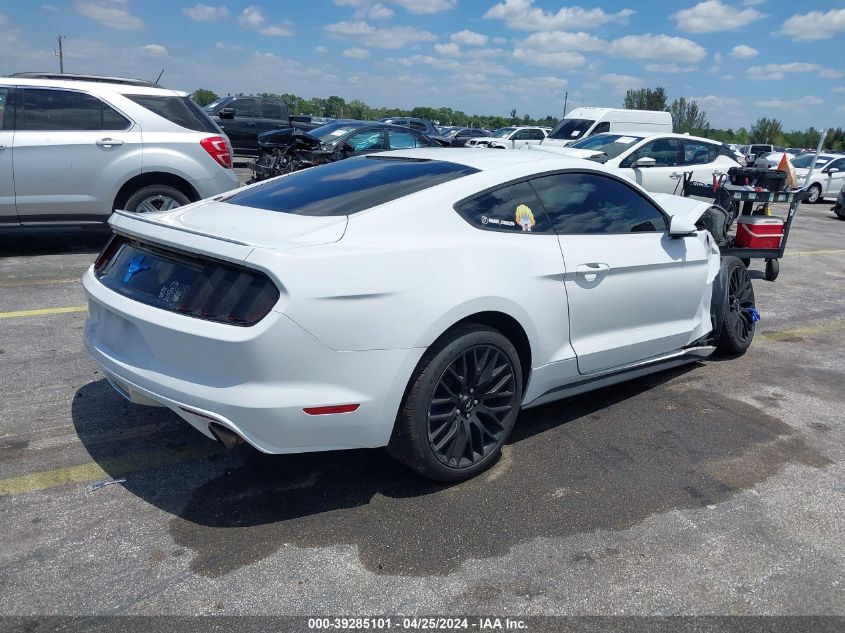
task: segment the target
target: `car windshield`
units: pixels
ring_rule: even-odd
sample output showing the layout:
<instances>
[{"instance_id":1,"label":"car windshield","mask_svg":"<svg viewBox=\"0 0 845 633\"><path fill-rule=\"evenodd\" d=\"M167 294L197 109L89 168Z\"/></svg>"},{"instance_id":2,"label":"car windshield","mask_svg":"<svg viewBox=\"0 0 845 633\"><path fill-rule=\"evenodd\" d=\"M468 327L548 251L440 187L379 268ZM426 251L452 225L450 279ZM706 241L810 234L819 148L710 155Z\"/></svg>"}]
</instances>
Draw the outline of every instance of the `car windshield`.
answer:
<instances>
[{"instance_id":1,"label":"car windshield","mask_svg":"<svg viewBox=\"0 0 845 633\"><path fill-rule=\"evenodd\" d=\"M340 137L358 128L359 126L347 123L330 123L311 130L307 133L324 143L333 143Z\"/></svg>"},{"instance_id":2,"label":"car windshield","mask_svg":"<svg viewBox=\"0 0 845 633\"><path fill-rule=\"evenodd\" d=\"M569 147L575 149L593 150L605 154L601 158L600 163L617 156L643 139L644 137L614 134L598 134L573 143Z\"/></svg>"},{"instance_id":3,"label":"car windshield","mask_svg":"<svg viewBox=\"0 0 845 633\"><path fill-rule=\"evenodd\" d=\"M808 168L811 166L814 154L804 154L804 155L797 157L791 161L794 167L801 168ZM833 158L829 156L821 156L820 154L815 164L815 168L822 168Z\"/></svg>"},{"instance_id":4,"label":"car windshield","mask_svg":"<svg viewBox=\"0 0 845 633\"><path fill-rule=\"evenodd\" d=\"M506 128L501 128L495 131L492 136L496 138L505 138L516 129L512 127L504 127Z\"/></svg>"},{"instance_id":5,"label":"car windshield","mask_svg":"<svg viewBox=\"0 0 845 633\"><path fill-rule=\"evenodd\" d=\"M586 119L563 119L553 130L549 135L549 138L567 140L579 138L592 126L595 121Z\"/></svg>"},{"instance_id":6,"label":"car windshield","mask_svg":"<svg viewBox=\"0 0 845 633\"><path fill-rule=\"evenodd\" d=\"M228 98L224 97L216 100L204 106L203 105L203 110L208 113L212 113L217 107Z\"/></svg>"}]
</instances>

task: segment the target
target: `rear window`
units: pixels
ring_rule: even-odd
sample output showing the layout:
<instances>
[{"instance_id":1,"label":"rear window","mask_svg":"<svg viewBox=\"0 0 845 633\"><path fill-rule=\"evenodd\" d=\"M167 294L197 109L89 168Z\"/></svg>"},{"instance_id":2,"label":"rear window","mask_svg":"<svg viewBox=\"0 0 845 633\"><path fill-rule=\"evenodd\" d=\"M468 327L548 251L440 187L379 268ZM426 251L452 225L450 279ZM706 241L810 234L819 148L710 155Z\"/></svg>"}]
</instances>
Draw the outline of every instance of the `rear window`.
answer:
<instances>
[{"instance_id":1,"label":"rear window","mask_svg":"<svg viewBox=\"0 0 845 633\"><path fill-rule=\"evenodd\" d=\"M442 161L373 156L348 159L300 171L232 195L226 202L237 205L308 216L334 216L349 215L479 171L471 167Z\"/></svg>"},{"instance_id":2,"label":"rear window","mask_svg":"<svg viewBox=\"0 0 845 633\"><path fill-rule=\"evenodd\" d=\"M204 111L188 97L149 95L137 95L125 94L127 98L157 115L162 117L175 124L192 131L214 133L221 134L220 130Z\"/></svg>"}]
</instances>

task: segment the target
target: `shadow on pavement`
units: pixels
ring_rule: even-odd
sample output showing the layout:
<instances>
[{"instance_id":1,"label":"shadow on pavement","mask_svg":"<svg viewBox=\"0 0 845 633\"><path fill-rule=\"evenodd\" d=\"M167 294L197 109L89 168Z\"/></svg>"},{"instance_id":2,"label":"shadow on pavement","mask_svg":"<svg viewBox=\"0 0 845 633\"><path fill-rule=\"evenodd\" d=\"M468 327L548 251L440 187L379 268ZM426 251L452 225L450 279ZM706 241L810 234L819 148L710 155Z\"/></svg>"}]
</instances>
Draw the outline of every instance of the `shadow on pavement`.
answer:
<instances>
[{"instance_id":1,"label":"shadow on pavement","mask_svg":"<svg viewBox=\"0 0 845 633\"><path fill-rule=\"evenodd\" d=\"M592 531L625 529L657 513L717 504L771 476L790 462L821 468L831 463L798 438L791 427L747 404L719 394L695 389L688 374L698 366L689 366L523 412L498 464L477 478L451 487L426 481L391 459L381 449L278 456L263 455L245 445L225 454L169 411L126 404L103 379L80 388L71 411L78 435L93 458L108 472L111 457L169 447L187 451L206 442L212 455L126 475L125 489L172 515L169 528L175 546L172 556L190 553L193 572L209 577L221 576L280 552L286 546L305 548L353 544L363 565L374 573L413 575L446 574L475 559L502 556L518 544L544 537L564 537ZM559 555L578 561L595 553L563 550Z\"/></svg>"},{"instance_id":2,"label":"shadow on pavement","mask_svg":"<svg viewBox=\"0 0 845 633\"><path fill-rule=\"evenodd\" d=\"M0 257L10 257L73 253L98 253L103 247L112 233L108 226L101 228L70 229L26 228L16 228L0 231Z\"/></svg>"}]
</instances>

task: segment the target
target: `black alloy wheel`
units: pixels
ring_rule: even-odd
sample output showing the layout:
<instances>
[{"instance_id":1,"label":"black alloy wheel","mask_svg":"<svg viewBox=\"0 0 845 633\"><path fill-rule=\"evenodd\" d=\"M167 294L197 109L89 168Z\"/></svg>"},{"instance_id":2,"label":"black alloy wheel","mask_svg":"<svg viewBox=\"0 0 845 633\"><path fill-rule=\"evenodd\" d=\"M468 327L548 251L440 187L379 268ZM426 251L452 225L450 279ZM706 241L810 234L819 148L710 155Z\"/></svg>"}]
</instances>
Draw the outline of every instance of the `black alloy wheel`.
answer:
<instances>
[{"instance_id":1,"label":"black alloy wheel","mask_svg":"<svg viewBox=\"0 0 845 633\"><path fill-rule=\"evenodd\" d=\"M427 428L429 444L434 454L441 463L451 468L465 468L480 462L496 449L509 430L505 420L516 406L515 371L510 359L503 351L492 345L477 345L461 351L444 370L433 391L428 413Z\"/></svg>"},{"instance_id":2,"label":"black alloy wheel","mask_svg":"<svg viewBox=\"0 0 845 633\"><path fill-rule=\"evenodd\" d=\"M724 308L724 321L717 343L718 350L732 354L743 354L750 345L754 335L755 325L753 316L755 308L755 298L751 279L747 270L740 261L735 258L725 258L721 274L726 274L726 294Z\"/></svg>"}]
</instances>

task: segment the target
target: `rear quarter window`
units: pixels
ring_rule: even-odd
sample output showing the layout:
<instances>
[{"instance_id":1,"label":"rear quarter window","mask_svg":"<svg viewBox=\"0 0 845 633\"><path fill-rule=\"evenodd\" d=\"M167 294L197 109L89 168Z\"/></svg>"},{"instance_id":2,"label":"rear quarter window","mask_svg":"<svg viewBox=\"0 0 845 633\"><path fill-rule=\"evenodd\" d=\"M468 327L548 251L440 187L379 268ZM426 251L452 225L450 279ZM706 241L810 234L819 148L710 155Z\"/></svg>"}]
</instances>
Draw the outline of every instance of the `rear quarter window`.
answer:
<instances>
[{"instance_id":1,"label":"rear quarter window","mask_svg":"<svg viewBox=\"0 0 845 633\"><path fill-rule=\"evenodd\" d=\"M372 156L364 156L339 161L297 172L235 194L225 201L231 204L307 216L336 216L349 215L479 171L471 167L445 161L440 161Z\"/></svg>"},{"instance_id":2,"label":"rear quarter window","mask_svg":"<svg viewBox=\"0 0 845 633\"><path fill-rule=\"evenodd\" d=\"M498 231L514 233L554 233L552 225L531 185L526 182L518 182L482 194L461 202L454 206L458 212L470 225L483 230Z\"/></svg>"},{"instance_id":3,"label":"rear quarter window","mask_svg":"<svg viewBox=\"0 0 845 633\"><path fill-rule=\"evenodd\" d=\"M212 121L206 113L188 97L184 97L161 95L137 95L125 94L124 96L139 105L174 124L192 131L220 134L222 133L218 126Z\"/></svg>"}]
</instances>

